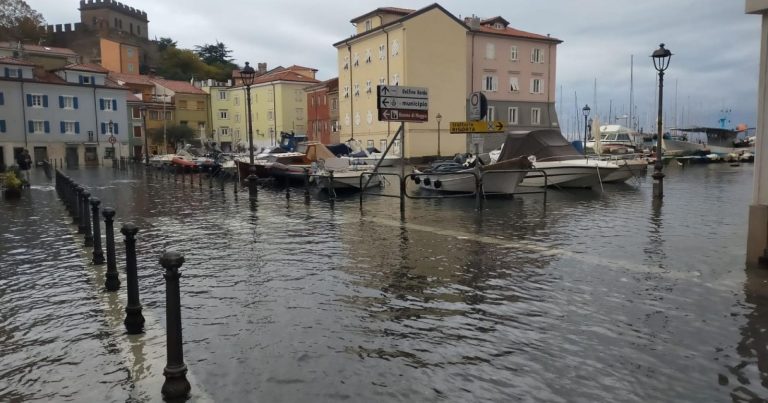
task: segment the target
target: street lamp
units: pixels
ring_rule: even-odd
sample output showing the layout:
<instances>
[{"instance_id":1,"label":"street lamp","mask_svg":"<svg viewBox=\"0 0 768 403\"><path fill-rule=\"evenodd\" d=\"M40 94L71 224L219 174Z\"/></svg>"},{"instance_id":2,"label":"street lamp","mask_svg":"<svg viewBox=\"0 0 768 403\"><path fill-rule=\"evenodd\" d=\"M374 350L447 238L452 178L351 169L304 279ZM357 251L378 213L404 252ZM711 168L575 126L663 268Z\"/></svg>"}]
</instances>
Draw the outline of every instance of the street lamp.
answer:
<instances>
[{"instance_id":1,"label":"street lamp","mask_svg":"<svg viewBox=\"0 0 768 403\"><path fill-rule=\"evenodd\" d=\"M108 127L110 136L109 140L112 145L111 147L112 149L112 153L113 165L116 158L115 147L114 142L112 142L112 137L114 136L113 131L114 124L112 120L111 119L108 123Z\"/></svg>"},{"instance_id":2,"label":"street lamp","mask_svg":"<svg viewBox=\"0 0 768 403\"><path fill-rule=\"evenodd\" d=\"M662 149L663 127L662 119L663 99L663 80L664 72L668 67L671 59L672 53L663 46L666 46L662 43L659 48L653 52L652 57L655 69L659 72L659 95L657 123L657 142L653 178L654 178L653 191L653 198L658 199L663 198L663 181L664 175L662 171Z\"/></svg>"},{"instance_id":3,"label":"street lamp","mask_svg":"<svg viewBox=\"0 0 768 403\"><path fill-rule=\"evenodd\" d=\"M253 136L251 101L250 88L254 81L255 75L255 71L249 64L249 62L245 62L245 66L240 73L242 81L246 88L246 94L248 130L250 159L248 180L249 196L251 199L255 199L257 190L256 185L256 180L254 155Z\"/></svg>"},{"instance_id":4,"label":"street lamp","mask_svg":"<svg viewBox=\"0 0 768 403\"><path fill-rule=\"evenodd\" d=\"M149 157L148 138L146 126L146 117L147 109L145 105L141 105L139 109L142 119L142 127L144 139L144 153L145 165L149 167Z\"/></svg>"},{"instance_id":5,"label":"street lamp","mask_svg":"<svg viewBox=\"0 0 768 403\"><path fill-rule=\"evenodd\" d=\"M438 157L442 156L441 155L441 150L440 146L441 140L441 131L440 126L442 118L442 116L439 112L436 116L438 130L437 149Z\"/></svg>"},{"instance_id":6,"label":"street lamp","mask_svg":"<svg viewBox=\"0 0 768 403\"><path fill-rule=\"evenodd\" d=\"M587 120L591 110L587 103L582 109L584 117L584 135L583 150L585 157L586 155L586 148L588 132L588 122Z\"/></svg>"}]
</instances>

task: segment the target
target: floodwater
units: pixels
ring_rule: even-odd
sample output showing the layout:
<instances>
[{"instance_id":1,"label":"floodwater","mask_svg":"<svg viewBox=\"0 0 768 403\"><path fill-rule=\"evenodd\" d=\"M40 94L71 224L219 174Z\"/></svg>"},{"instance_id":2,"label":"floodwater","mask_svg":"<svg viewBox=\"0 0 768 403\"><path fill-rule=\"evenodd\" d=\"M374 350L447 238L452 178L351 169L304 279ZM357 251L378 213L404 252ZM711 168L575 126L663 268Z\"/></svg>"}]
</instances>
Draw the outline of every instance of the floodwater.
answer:
<instances>
[{"instance_id":1,"label":"floodwater","mask_svg":"<svg viewBox=\"0 0 768 403\"><path fill-rule=\"evenodd\" d=\"M614 401L722 402L768 400L768 323L767 274L744 266L747 212L752 190L752 165L668 166L663 206L651 204L651 180L597 190L550 191L545 208L540 195L487 200L481 213L474 210L474 200L407 200L405 218L401 220L398 199L367 196L362 213L355 197L338 200L334 205L313 198L308 206L297 188L287 201L284 189L263 186L254 205L227 182L224 192L204 181L202 187L137 173L97 169L67 172L117 212L116 228L129 220L139 226L138 247L141 295L148 334L126 337L121 321L124 299L103 292L103 268L89 265L89 255L55 193L40 173L21 201L0 201L0 401L159 401L164 361L164 280L157 260L164 249L184 253L181 283L185 359L195 401L326 402L466 402L470 401L577 402ZM118 233L118 261L123 262L122 236Z\"/></svg>"}]
</instances>

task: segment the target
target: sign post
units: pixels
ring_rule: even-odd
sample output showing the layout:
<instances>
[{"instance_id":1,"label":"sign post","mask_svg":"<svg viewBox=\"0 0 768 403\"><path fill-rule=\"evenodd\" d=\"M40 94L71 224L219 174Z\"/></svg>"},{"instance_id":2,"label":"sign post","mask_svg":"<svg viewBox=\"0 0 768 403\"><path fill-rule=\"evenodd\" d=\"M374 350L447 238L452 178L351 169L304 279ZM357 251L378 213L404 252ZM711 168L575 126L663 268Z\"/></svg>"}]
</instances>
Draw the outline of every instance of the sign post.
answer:
<instances>
[{"instance_id":1,"label":"sign post","mask_svg":"<svg viewBox=\"0 0 768 403\"><path fill-rule=\"evenodd\" d=\"M377 100L379 121L422 122L427 122L429 106L428 101L428 89L425 87L409 87L377 85Z\"/></svg>"}]
</instances>

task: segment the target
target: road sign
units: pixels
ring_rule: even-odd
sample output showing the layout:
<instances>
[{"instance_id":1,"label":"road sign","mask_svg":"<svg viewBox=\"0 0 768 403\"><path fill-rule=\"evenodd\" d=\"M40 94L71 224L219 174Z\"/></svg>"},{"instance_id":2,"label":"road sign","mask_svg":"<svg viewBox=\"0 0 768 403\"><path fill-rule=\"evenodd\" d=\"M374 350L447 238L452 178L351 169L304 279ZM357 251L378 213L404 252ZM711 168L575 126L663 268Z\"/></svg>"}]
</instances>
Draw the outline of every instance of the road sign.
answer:
<instances>
[{"instance_id":1,"label":"road sign","mask_svg":"<svg viewBox=\"0 0 768 403\"><path fill-rule=\"evenodd\" d=\"M505 129L505 124L500 121L486 121L481 120L477 121L455 122L450 122L450 133L486 133L503 132Z\"/></svg>"},{"instance_id":2,"label":"road sign","mask_svg":"<svg viewBox=\"0 0 768 403\"><path fill-rule=\"evenodd\" d=\"M424 87L408 87L380 85L377 88L377 104L379 115L379 121L399 121L422 122L428 121L428 89Z\"/></svg>"},{"instance_id":3,"label":"road sign","mask_svg":"<svg viewBox=\"0 0 768 403\"><path fill-rule=\"evenodd\" d=\"M470 94L469 103L469 114L468 118L472 121L477 121L481 120L485 118L487 114L487 100L484 94L480 92L474 92Z\"/></svg>"},{"instance_id":4,"label":"road sign","mask_svg":"<svg viewBox=\"0 0 768 403\"><path fill-rule=\"evenodd\" d=\"M421 122L428 122L428 112L424 111L403 109L389 109L385 108L378 110L379 114L379 121L398 121Z\"/></svg>"},{"instance_id":5,"label":"road sign","mask_svg":"<svg viewBox=\"0 0 768 403\"><path fill-rule=\"evenodd\" d=\"M114 135L110 135L109 139L108 137L108 142L113 145L118 141Z\"/></svg>"}]
</instances>

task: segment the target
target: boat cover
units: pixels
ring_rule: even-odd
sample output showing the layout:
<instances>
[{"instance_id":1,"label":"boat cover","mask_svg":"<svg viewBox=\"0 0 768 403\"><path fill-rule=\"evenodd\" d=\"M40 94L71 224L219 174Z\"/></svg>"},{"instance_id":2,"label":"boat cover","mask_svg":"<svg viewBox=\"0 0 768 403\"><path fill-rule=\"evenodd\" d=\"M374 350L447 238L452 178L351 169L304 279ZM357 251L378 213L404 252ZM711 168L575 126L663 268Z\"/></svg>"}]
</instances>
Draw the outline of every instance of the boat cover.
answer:
<instances>
[{"instance_id":1,"label":"boat cover","mask_svg":"<svg viewBox=\"0 0 768 403\"><path fill-rule=\"evenodd\" d=\"M502 162L520 157L534 155L537 160L552 161L570 160L576 158L580 155L576 149L564 138L559 130L555 129L541 129L530 131L512 132L508 134L497 162Z\"/></svg>"},{"instance_id":2,"label":"boat cover","mask_svg":"<svg viewBox=\"0 0 768 403\"><path fill-rule=\"evenodd\" d=\"M513 170L532 169L532 163L527 156L519 156L521 157L506 160L495 163L496 164L482 165L478 166L481 171L504 170Z\"/></svg>"},{"instance_id":3,"label":"boat cover","mask_svg":"<svg viewBox=\"0 0 768 403\"><path fill-rule=\"evenodd\" d=\"M340 144L326 145L326 146L330 152L331 151L334 155L339 156L344 156L349 155L353 151L352 150L347 144L341 143Z\"/></svg>"}]
</instances>

